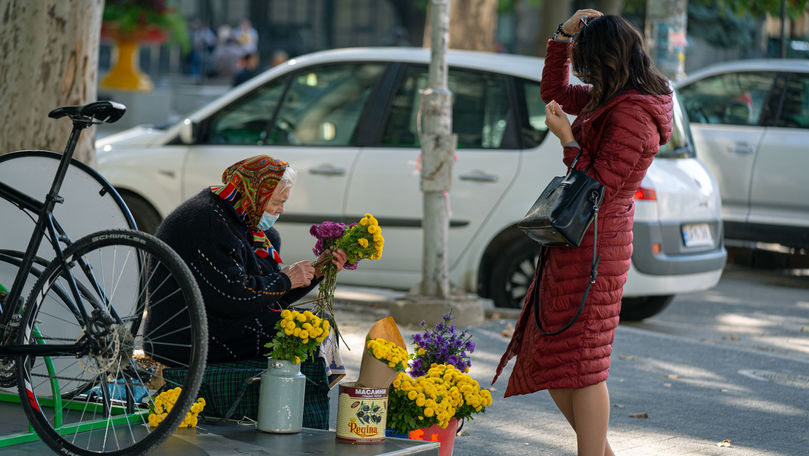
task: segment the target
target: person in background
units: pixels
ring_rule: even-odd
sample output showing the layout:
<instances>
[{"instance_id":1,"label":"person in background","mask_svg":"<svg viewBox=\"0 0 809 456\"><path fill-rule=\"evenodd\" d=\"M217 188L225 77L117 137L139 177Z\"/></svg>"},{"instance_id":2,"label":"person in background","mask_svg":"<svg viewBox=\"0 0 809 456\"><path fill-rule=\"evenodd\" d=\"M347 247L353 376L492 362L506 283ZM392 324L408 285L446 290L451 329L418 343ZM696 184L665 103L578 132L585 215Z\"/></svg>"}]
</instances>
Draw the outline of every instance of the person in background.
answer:
<instances>
[{"instance_id":1,"label":"person in background","mask_svg":"<svg viewBox=\"0 0 809 456\"><path fill-rule=\"evenodd\" d=\"M243 56L238 65L241 68L236 72L231 86L237 86L253 77L258 73L257 69L259 64L259 57L257 53L248 53Z\"/></svg>"},{"instance_id":2,"label":"person in background","mask_svg":"<svg viewBox=\"0 0 809 456\"><path fill-rule=\"evenodd\" d=\"M590 277L593 254L593 226L579 247L541 248L539 265L511 340L496 370L495 381L510 359L517 357L504 397L546 390L575 431L579 456L613 456L607 436L610 409L607 381L615 329L618 324L622 295L632 252L633 197L660 146L668 141L672 133L672 94L667 80L653 65L644 48L641 34L625 19L586 9L578 11L558 27L553 39L548 41L540 95L546 104L546 124L563 146L563 162L569 167L578 153L583 153L576 166L604 185L605 195L599 210L597 252L601 257L596 277L582 314L568 330L555 335L541 334L534 320L533 290L538 287L538 315L546 332L557 331L575 315ZM586 85L569 85L569 65L575 73ZM577 116L571 127L566 114Z\"/></svg>"},{"instance_id":3,"label":"person in background","mask_svg":"<svg viewBox=\"0 0 809 456\"><path fill-rule=\"evenodd\" d=\"M308 260L297 261L286 266L280 255L281 239L273 224L283 212L295 181L295 173L288 163L265 155L259 155L236 162L222 173L222 184L206 188L171 212L158 228L156 236L173 248L190 267L201 290L207 315L209 341L208 364L265 358L268 349L263 346L272 340L276 333L275 325L281 320L280 313L302 297L318 284L323 274ZM328 429L328 397L329 385L324 355L307 358L300 370L307 376L303 426ZM173 329L172 306L170 301L150 310L147 320L147 331L161 331L161 346L155 348L153 357L162 361L188 359L188 354L170 342ZM333 263L340 272L347 258L345 252L337 248L333 253Z\"/></svg>"},{"instance_id":4,"label":"person in background","mask_svg":"<svg viewBox=\"0 0 809 456\"><path fill-rule=\"evenodd\" d=\"M232 29L228 24L223 24L218 29L218 40L212 56L213 66L210 76L225 79L231 81L238 69L238 62L245 54L243 47L233 35Z\"/></svg>"},{"instance_id":5,"label":"person in background","mask_svg":"<svg viewBox=\"0 0 809 456\"><path fill-rule=\"evenodd\" d=\"M279 49L274 51L271 60L270 67L274 67L283 63L287 61L289 57L286 51Z\"/></svg>"},{"instance_id":6,"label":"person in background","mask_svg":"<svg viewBox=\"0 0 809 456\"><path fill-rule=\"evenodd\" d=\"M258 52L258 34L249 19L241 19L238 30L235 33L235 38L243 48L244 52L250 54Z\"/></svg>"}]
</instances>

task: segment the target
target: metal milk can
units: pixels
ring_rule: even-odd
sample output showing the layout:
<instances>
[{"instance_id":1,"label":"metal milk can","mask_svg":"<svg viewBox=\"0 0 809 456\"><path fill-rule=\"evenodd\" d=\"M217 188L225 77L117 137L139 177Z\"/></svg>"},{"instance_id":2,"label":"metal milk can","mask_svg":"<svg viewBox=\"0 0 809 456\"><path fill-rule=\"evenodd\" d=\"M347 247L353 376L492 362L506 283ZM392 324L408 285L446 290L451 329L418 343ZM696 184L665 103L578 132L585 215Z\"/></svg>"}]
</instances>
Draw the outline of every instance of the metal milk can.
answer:
<instances>
[{"instance_id":1,"label":"metal milk can","mask_svg":"<svg viewBox=\"0 0 809 456\"><path fill-rule=\"evenodd\" d=\"M261 374L257 428L261 431L275 433L296 433L301 431L302 427L304 404L304 395L306 378L300 371L300 364L295 364L287 360L277 360L268 358L268 369Z\"/></svg>"}]
</instances>

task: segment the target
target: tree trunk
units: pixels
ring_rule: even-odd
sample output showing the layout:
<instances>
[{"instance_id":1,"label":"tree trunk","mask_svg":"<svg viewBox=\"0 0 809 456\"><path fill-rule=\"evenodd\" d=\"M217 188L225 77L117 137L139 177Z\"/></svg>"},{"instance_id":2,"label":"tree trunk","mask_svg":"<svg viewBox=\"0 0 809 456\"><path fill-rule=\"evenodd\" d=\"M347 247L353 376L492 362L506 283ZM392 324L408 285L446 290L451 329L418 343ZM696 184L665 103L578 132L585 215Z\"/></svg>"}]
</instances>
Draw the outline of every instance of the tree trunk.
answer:
<instances>
[{"instance_id":1,"label":"tree trunk","mask_svg":"<svg viewBox=\"0 0 809 456\"><path fill-rule=\"evenodd\" d=\"M450 26L449 48L454 49L475 50L493 52L497 51L496 33L497 29L497 8L498 0L451 0L450 7ZM424 32L424 47L430 47L431 38L431 21L430 6L428 12Z\"/></svg>"},{"instance_id":2,"label":"tree trunk","mask_svg":"<svg viewBox=\"0 0 809 456\"><path fill-rule=\"evenodd\" d=\"M623 8L624 0L596 0L594 3L594 9L598 10L607 15L621 15Z\"/></svg>"},{"instance_id":3,"label":"tree trunk","mask_svg":"<svg viewBox=\"0 0 809 456\"><path fill-rule=\"evenodd\" d=\"M544 57L546 53L546 48L547 40L551 38L559 23L563 22L569 18L571 11L571 0L556 0L552 1L547 1L543 2L543 7L538 36L537 37L537 53L539 57Z\"/></svg>"},{"instance_id":4,"label":"tree trunk","mask_svg":"<svg viewBox=\"0 0 809 456\"><path fill-rule=\"evenodd\" d=\"M51 110L60 106L85 104L96 100L96 85L98 69L98 50L103 0L0 0L0 41L2 48L0 55L0 120L4 133L0 137L0 154L23 149L42 149L60 151L64 149L72 123L65 119L53 120L46 116ZM94 138L95 127L83 133L75 154L76 158L92 166L95 162Z\"/></svg>"},{"instance_id":5,"label":"tree trunk","mask_svg":"<svg viewBox=\"0 0 809 456\"><path fill-rule=\"evenodd\" d=\"M685 75L684 69L687 22L687 0L647 0L645 28L645 45L658 69L671 80L682 79Z\"/></svg>"}]
</instances>

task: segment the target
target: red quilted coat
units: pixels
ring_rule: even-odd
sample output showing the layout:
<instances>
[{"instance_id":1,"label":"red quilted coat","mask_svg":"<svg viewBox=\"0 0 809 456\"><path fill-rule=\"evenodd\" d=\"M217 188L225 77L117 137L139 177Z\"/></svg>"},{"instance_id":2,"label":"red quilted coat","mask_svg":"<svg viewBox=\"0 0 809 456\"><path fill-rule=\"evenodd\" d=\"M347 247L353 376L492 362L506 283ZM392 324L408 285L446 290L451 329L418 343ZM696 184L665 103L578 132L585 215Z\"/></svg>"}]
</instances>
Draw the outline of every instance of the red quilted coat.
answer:
<instances>
[{"instance_id":1,"label":"red quilted coat","mask_svg":"<svg viewBox=\"0 0 809 456\"><path fill-rule=\"evenodd\" d=\"M589 173L605 186L606 192L598 217L598 254L602 255L596 281L592 287L583 312L575 323L561 334L549 336L540 334L535 324L532 305L528 305L535 286L539 286L543 330L552 331L562 328L576 313L589 277L592 258L593 226L578 248L548 248L538 285L535 277L511 340L497 368L495 381L510 359L517 359L504 396L530 393L544 389L581 388L607 380L615 328L618 324L623 289L632 254L633 196L660 146L669 140L672 130L672 95L646 95L627 89L592 112L580 114L589 100L588 86L568 84L568 43L549 40L541 87L541 97L547 103L554 99L569 114L578 115L572 126L573 134L583 153L577 168L584 169L592 163ZM575 147L564 147L564 163L570 166L579 149Z\"/></svg>"}]
</instances>

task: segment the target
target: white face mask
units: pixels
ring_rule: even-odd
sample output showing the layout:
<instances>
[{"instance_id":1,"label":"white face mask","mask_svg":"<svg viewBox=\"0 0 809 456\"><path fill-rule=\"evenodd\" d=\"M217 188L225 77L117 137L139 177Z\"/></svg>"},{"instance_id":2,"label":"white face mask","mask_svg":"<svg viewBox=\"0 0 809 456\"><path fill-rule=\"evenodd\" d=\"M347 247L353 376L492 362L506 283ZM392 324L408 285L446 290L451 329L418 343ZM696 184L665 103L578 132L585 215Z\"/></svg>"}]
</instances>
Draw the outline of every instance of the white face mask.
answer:
<instances>
[{"instance_id":1,"label":"white face mask","mask_svg":"<svg viewBox=\"0 0 809 456\"><path fill-rule=\"evenodd\" d=\"M262 216L257 226L258 230L264 231L268 230L277 220L281 214L269 214L265 212Z\"/></svg>"}]
</instances>

